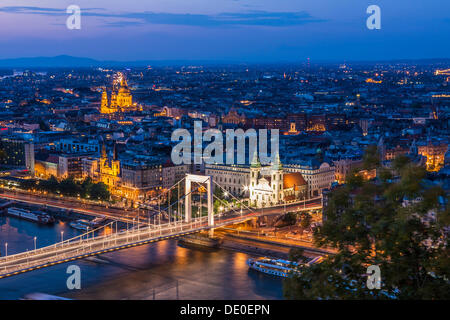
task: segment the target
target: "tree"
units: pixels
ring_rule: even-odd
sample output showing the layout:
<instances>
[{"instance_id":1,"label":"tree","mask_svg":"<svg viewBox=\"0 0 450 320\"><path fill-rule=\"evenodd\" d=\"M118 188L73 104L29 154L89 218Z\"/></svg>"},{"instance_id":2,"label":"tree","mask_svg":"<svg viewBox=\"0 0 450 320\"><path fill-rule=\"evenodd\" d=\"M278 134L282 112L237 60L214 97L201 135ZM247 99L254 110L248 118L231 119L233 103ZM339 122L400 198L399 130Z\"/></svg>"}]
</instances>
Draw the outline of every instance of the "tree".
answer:
<instances>
[{"instance_id":1,"label":"tree","mask_svg":"<svg viewBox=\"0 0 450 320\"><path fill-rule=\"evenodd\" d=\"M223 199L224 197L224 193L222 189L222 188L216 186L214 189L214 193L213 191L214 196L220 199Z\"/></svg>"},{"instance_id":2,"label":"tree","mask_svg":"<svg viewBox=\"0 0 450 320\"><path fill-rule=\"evenodd\" d=\"M363 169L370 170L371 170L380 166L380 155L379 155L377 147L375 145L371 145L366 148L365 153L363 157Z\"/></svg>"},{"instance_id":3,"label":"tree","mask_svg":"<svg viewBox=\"0 0 450 320\"><path fill-rule=\"evenodd\" d=\"M59 183L55 176L52 175L48 180L44 180L40 181L39 185L40 189L44 190L51 193L57 193L55 192L59 191Z\"/></svg>"},{"instance_id":4,"label":"tree","mask_svg":"<svg viewBox=\"0 0 450 320\"><path fill-rule=\"evenodd\" d=\"M26 190L31 190L35 188L36 188L37 184L36 180L32 179L22 179L20 183L20 188Z\"/></svg>"},{"instance_id":5,"label":"tree","mask_svg":"<svg viewBox=\"0 0 450 320\"><path fill-rule=\"evenodd\" d=\"M407 166L412 161L405 155L398 155L392 162L392 168L399 172L401 170Z\"/></svg>"},{"instance_id":6,"label":"tree","mask_svg":"<svg viewBox=\"0 0 450 320\"><path fill-rule=\"evenodd\" d=\"M110 193L107 186L104 183L100 182L101 183L96 183L92 185L91 189L91 193L90 195L92 199L97 199L101 200L108 201L110 197Z\"/></svg>"},{"instance_id":7,"label":"tree","mask_svg":"<svg viewBox=\"0 0 450 320\"><path fill-rule=\"evenodd\" d=\"M302 213L301 216L300 226L304 229L306 229L310 227L312 220L312 218L310 214L308 213Z\"/></svg>"},{"instance_id":8,"label":"tree","mask_svg":"<svg viewBox=\"0 0 450 320\"><path fill-rule=\"evenodd\" d=\"M283 215L282 215L280 220L282 221L282 224L278 225L278 227L290 226L295 224L297 219L297 217L295 213L293 212L289 212Z\"/></svg>"},{"instance_id":9,"label":"tree","mask_svg":"<svg viewBox=\"0 0 450 320\"><path fill-rule=\"evenodd\" d=\"M86 198L89 196L90 196L93 183L92 179L90 177L86 177L81 184L80 189L80 195L82 198Z\"/></svg>"},{"instance_id":10,"label":"tree","mask_svg":"<svg viewBox=\"0 0 450 320\"><path fill-rule=\"evenodd\" d=\"M323 263L304 268L299 275L285 281L284 291L286 298L297 299L450 299L450 263L448 229L450 222L449 206L442 206L442 200L450 201L440 186L426 187L424 180L426 174L425 170L403 160L394 165L399 172L400 179L395 182L377 180L365 181L357 184L340 186L331 193L325 212L327 220L314 231L314 241L319 246L329 246L338 249L338 254L326 257ZM381 271L381 290L367 289L367 267L371 265L378 265Z\"/></svg>"},{"instance_id":11,"label":"tree","mask_svg":"<svg viewBox=\"0 0 450 320\"><path fill-rule=\"evenodd\" d=\"M219 213L219 208L224 207L222 203L217 198L215 201L214 199L213 205L213 209L215 214Z\"/></svg>"},{"instance_id":12,"label":"tree","mask_svg":"<svg viewBox=\"0 0 450 320\"><path fill-rule=\"evenodd\" d=\"M81 191L80 185L75 182L73 178L74 177L68 177L60 182L59 185L59 189L62 195L71 196L73 197L78 195Z\"/></svg>"}]
</instances>

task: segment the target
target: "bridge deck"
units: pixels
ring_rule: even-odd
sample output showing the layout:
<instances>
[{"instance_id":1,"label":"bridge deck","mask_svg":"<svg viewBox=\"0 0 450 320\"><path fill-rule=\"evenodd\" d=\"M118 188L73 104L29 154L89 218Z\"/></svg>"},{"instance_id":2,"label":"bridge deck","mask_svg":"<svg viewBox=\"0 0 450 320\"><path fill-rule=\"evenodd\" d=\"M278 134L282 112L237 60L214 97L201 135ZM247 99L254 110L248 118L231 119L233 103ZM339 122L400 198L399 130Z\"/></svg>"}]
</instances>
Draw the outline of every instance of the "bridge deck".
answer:
<instances>
[{"instance_id":1,"label":"bridge deck","mask_svg":"<svg viewBox=\"0 0 450 320\"><path fill-rule=\"evenodd\" d=\"M30 251L12 255L0 258L0 279L26 272L96 255L128 248L177 237L192 233L242 222L252 218L264 215L279 214L283 211L281 207L269 209L258 209L254 211L244 210L242 214L237 213L225 214L215 217L214 225L208 226L208 217L194 218L190 223L184 222L169 223L158 225L146 225L142 227L131 229L100 236L94 236L94 230L89 233L45 247ZM310 210L322 208L314 204L298 209L303 210Z\"/></svg>"}]
</instances>

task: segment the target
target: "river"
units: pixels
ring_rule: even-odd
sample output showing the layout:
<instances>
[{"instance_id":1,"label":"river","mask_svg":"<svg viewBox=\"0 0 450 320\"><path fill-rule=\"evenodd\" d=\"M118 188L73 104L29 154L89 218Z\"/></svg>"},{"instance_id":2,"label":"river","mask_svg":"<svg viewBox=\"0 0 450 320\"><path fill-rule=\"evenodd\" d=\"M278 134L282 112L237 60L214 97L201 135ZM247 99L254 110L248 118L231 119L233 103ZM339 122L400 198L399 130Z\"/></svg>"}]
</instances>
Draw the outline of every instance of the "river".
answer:
<instances>
[{"instance_id":1,"label":"river","mask_svg":"<svg viewBox=\"0 0 450 320\"><path fill-rule=\"evenodd\" d=\"M39 292L63 296L76 299L282 299L282 280L248 269L246 261L251 255L220 249L198 248L189 248L178 246L176 240L168 240L132 248L42 269L0 280L0 299L19 299L28 293ZM8 255L15 253L34 249L34 236L38 248L79 234L80 232L70 227L67 222L58 222L51 226L44 226L11 217L0 216L0 250L3 257L5 253L5 243L7 243ZM66 283L69 274L66 273L67 266L77 264L81 270L81 289L68 290Z\"/></svg>"}]
</instances>

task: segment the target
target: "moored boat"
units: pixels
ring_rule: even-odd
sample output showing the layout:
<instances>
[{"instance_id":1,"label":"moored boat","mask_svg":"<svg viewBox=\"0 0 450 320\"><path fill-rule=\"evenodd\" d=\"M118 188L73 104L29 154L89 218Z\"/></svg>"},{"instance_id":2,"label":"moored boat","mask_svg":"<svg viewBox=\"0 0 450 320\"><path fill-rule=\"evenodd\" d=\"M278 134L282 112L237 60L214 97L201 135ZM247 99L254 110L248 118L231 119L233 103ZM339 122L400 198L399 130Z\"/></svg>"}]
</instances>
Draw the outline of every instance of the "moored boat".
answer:
<instances>
[{"instance_id":1,"label":"moored boat","mask_svg":"<svg viewBox=\"0 0 450 320\"><path fill-rule=\"evenodd\" d=\"M90 222L91 227L93 228L97 228L104 224L107 220L107 217L103 216L101 216L96 218L95 218L91 221Z\"/></svg>"},{"instance_id":2,"label":"moored boat","mask_svg":"<svg viewBox=\"0 0 450 320\"><path fill-rule=\"evenodd\" d=\"M315 258L314 258L304 264L296 262L281 259L261 258L251 258L247 260L247 263L250 268L257 271L268 274L286 278L291 277L299 273L302 267L307 267L311 265L316 263L320 263L324 258L320 256Z\"/></svg>"},{"instance_id":3,"label":"moored boat","mask_svg":"<svg viewBox=\"0 0 450 320\"><path fill-rule=\"evenodd\" d=\"M69 223L69 225L73 228L84 231L87 231L92 228L90 221L82 219L78 219L80 220L76 220Z\"/></svg>"},{"instance_id":4,"label":"moored boat","mask_svg":"<svg viewBox=\"0 0 450 320\"><path fill-rule=\"evenodd\" d=\"M50 224L54 222L54 218L49 215L39 211L32 211L19 208L15 207L11 207L7 209L6 213L10 216L22 219L29 221L36 222L42 224Z\"/></svg>"}]
</instances>

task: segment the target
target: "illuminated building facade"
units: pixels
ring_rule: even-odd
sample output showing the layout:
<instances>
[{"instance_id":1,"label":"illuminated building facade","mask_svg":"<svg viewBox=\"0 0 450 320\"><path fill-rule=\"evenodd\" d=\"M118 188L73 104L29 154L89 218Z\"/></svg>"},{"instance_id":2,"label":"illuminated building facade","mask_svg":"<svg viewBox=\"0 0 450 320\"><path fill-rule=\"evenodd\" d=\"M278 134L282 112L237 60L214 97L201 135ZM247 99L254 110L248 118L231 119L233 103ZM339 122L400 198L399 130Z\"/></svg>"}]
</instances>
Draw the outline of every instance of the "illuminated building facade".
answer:
<instances>
[{"instance_id":1,"label":"illuminated building facade","mask_svg":"<svg viewBox=\"0 0 450 320\"><path fill-rule=\"evenodd\" d=\"M223 116L222 118L222 122L225 123L229 124L242 125L245 123L246 119L245 115L239 115L237 112L233 107L228 113L228 114Z\"/></svg>"},{"instance_id":2,"label":"illuminated building facade","mask_svg":"<svg viewBox=\"0 0 450 320\"><path fill-rule=\"evenodd\" d=\"M119 187L120 183L120 162L117 158L115 147L114 146L113 158L107 156L105 145L102 145L102 152L101 157L99 160L99 164L98 168L99 172L99 181L105 183L109 187L111 192L113 192L113 189Z\"/></svg>"},{"instance_id":3,"label":"illuminated building facade","mask_svg":"<svg viewBox=\"0 0 450 320\"><path fill-rule=\"evenodd\" d=\"M426 145L418 146L418 153L423 156L427 157L426 165L427 171L439 171L444 165L444 160L446 151L447 153L448 145L442 142L440 143L434 143L429 140Z\"/></svg>"},{"instance_id":4,"label":"illuminated building facade","mask_svg":"<svg viewBox=\"0 0 450 320\"><path fill-rule=\"evenodd\" d=\"M321 132L326 131L326 120L325 115L313 115L315 114L308 116L308 120L307 131L312 131Z\"/></svg>"},{"instance_id":5,"label":"illuminated building facade","mask_svg":"<svg viewBox=\"0 0 450 320\"><path fill-rule=\"evenodd\" d=\"M335 167L335 178L338 183L341 184L345 183L347 176L355 169L362 166L363 162L361 159L341 159L339 160L333 162L333 163Z\"/></svg>"},{"instance_id":6,"label":"illuminated building facade","mask_svg":"<svg viewBox=\"0 0 450 320\"><path fill-rule=\"evenodd\" d=\"M0 165L3 165L7 167L12 167L25 168L31 172L31 174L34 174L34 166L35 162L34 155L34 144L31 142L19 139L14 139L5 137L5 138L0 139L0 150L6 155L0 159Z\"/></svg>"},{"instance_id":7,"label":"illuminated building facade","mask_svg":"<svg viewBox=\"0 0 450 320\"><path fill-rule=\"evenodd\" d=\"M114 147L114 154L112 158L107 156L105 144L104 146L103 144L100 158L87 157L81 160L82 174L83 178L89 177L95 182L102 182L109 187L109 191L113 194L117 194L119 190L120 184L120 162L117 157Z\"/></svg>"},{"instance_id":8,"label":"illuminated building facade","mask_svg":"<svg viewBox=\"0 0 450 320\"><path fill-rule=\"evenodd\" d=\"M113 84L112 91L108 92L105 87L102 93L101 107L100 112L103 114L111 114L119 112L134 111L138 109L137 104L132 102L132 95L124 76L122 73L119 73L116 79Z\"/></svg>"},{"instance_id":9,"label":"illuminated building facade","mask_svg":"<svg viewBox=\"0 0 450 320\"><path fill-rule=\"evenodd\" d=\"M121 189L122 195L128 199L137 200L145 200L149 196L156 194L162 187L162 165L155 163L148 163L141 161L131 161L122 164L121 183Z\"/></svg>"},{"instance_id":10,"label":"illuminated building facade","mask_svg":"<svg viewBox=\"0 0 450 320\"><path fill-rule=\"evenodd\" d=\"M226 191L237 196L248 197L252 205L258 207L273 205L283 203L284 201L289 202L308 198L307 183L300 172L286 172L281 163L278 156L272 165L261 165L257 157L252 160L252 165L205 164L205 174L213 177L213 180L220 184Z\"/></svg>"}]
</instances>

